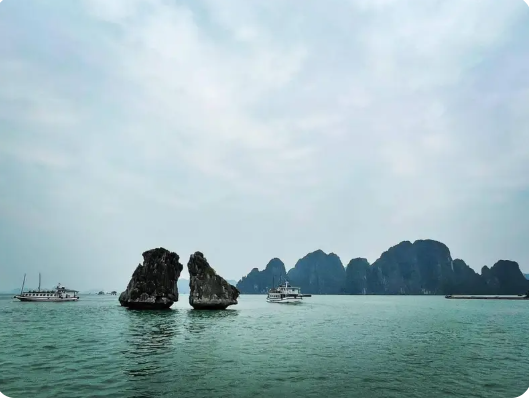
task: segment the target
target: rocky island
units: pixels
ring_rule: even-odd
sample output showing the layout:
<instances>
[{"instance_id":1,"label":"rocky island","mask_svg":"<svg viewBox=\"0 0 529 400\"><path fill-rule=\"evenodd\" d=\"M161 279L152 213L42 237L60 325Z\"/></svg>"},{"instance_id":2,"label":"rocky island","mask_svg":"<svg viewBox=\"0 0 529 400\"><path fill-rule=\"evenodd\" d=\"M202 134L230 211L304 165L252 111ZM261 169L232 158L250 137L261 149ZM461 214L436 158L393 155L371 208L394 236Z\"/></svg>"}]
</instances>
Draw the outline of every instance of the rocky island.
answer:
<instances>
[{"instance_id":1,"label":"rocky island","mask_svg":"<svg viewBox=\"0 0 529 400\"><path fill-rule=\"evenodd\" d=\"M126 289L119 297L120 304L131 309L168 309L179 299L178 280L183 269L183 265L179 261L179 255L163 248L156 248L143 253L144 263L138 265ZM190 276L189 285L190 292L189 297L189 304L196 309L225 309L231 305L235 305L240 292L237 288L229 283L215 272L201 252L196 252L189 258L188 267Z\"/></svg>"},{"instance_id":2,"label":"rocky island","mask_svg":"<svg viewBox=\"0 0 529 400\"><path fill-rule=\"evenodd\" d=\"M237 298L240 292L236 287L228 283L225 279L218 275L215 271L209 264L204 256L201 252L195 252L190 258L188 265L190 280L189 284L190 288L189 303L193 308L198 309L222 310L227 308L228 306L238 304Z\"/></svg>"},{"instance_id":3,"label":"rocky island","mask_svg":"<svg viewBox=\"0 0 529 400\"><path fill-rule=\"evenodd\" d=\"M169 309L178 299L178 294L177 281L183 269L183 265L179 261L179 255L162 248L156 248L143 253L144 264L139 264L134 272L126 290L119 297L119 301L122 306L134 309Z\"/></svg>"},{"instance_id":4,"label":"rocky island","mask_svg":"<svg viewBox=\"0 0 529 400\"><path fill-rule=\"evenodd\" d=\"M247 276L242 278L236 285L239 290L243 293L260 294L266 294L274 283L279 283L279 278L288 276L284 264L279 258L273 258L266 266L264 270L260 271L256 268L252 269Z\"/></svg>"},{"instance_id":5,"label":"rocky island","mask_svg":"<svg viewBox=\"0 0 529 400\"><path fill-rule=\"evenodd\" d=\"M453 259L449 249L445 244L434 240L417 240L414 242L404 241L388 249L371 265L366 258L354 258L344 267L339 257L334 253L327 254L321 250L309 253L298 261L293 268L287 272L283 262L277 258L272 259L264 270L253 269L236 284L242 294L266 293L273 283L277 284L280 277L289 281L292 285L302 287L304 292L315 294L370 294L407 295L430 294L441 295L456 294L491 295L508 295L525 293L529 288L529 282L514 261L500 260L491 268L483 267L480 275L460 259Z\"/></svg>"}]
</instances>

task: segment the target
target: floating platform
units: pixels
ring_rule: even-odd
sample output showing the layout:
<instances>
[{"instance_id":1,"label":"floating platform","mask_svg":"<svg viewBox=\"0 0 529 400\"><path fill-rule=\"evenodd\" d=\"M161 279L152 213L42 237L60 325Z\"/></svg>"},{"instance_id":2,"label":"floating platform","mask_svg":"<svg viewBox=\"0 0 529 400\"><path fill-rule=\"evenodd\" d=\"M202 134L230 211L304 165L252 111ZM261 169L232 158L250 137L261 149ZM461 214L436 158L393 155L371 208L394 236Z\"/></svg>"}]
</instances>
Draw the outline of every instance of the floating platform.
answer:
<instances>
[{"instance_id":1,"label":"floating platform","mask_svg":"<svg viewBox=\"0 0 529 400\"><path fill-rule=\"evenodd\" d=\"M447 299L453 299L470 300L474 299L475 300L529 300L529 296L525 295L513 296L472 296L452 295L448 295L444 297Z\"/></svg>"}]
</instances>

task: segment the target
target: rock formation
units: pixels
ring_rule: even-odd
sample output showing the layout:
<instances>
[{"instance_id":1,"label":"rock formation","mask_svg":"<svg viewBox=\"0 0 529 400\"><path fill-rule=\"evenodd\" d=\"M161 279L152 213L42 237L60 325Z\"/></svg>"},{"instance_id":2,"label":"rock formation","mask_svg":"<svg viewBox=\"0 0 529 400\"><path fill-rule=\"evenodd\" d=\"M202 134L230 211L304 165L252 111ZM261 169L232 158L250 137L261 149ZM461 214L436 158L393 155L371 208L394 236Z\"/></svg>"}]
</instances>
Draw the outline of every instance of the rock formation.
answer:
<instances>
[{"instance_id":1,"label":"rock formation","mask_svg":"<svg viewBox=\"0 0 529 400\"><path fill-rule=\"evenodd\" d=\"M529 282L521 272L518 264L512 261L499 260L492 268L483 267L481 275L468 266L463 260L453 259L447 246L435 240L418 240L412 243L408 241L402 242L385 251L371 266L365 258L356 258L350 261L345 271L340 260L335 254L326 254L320 250L311 253L299 260L294 269L290 270L287 275L289 281L296 286L300 286L303 293L320 294L439 294L509 295L526 293L529 288ZM259 271L255 268L248 276L239 281L238 286L243 293L266 293L267 287L260 284L265 271Z\"/></svg>"},{"instance_id":2,"label":"rock formation","mask_svg":"<svg viewBox=\"0 0 529 400\"><path fill-rule=\"evenodd\" d=\"M179 256L175 253L162 248L156 248L143 253L144 264L139 264L134 272L126 290L119 297L119 301L122 306L134 309L166 309L171 307L174 302L178 301L178 295L177 282L183 267L179 262Z\"/></svg>"},{"instance_id":3,"label":"rock formation","mask_svg":"<svg viewBox=\"0 0 529 400\"><path fill-rule=\"evenodd\" d=\"M494 294L518 294L525 293L529 288L529 283L520 270L518 263L506 260L499 260L490 269L486 266L482 268L482 276L490 292Z\"/></svg>"},{"instance_id":4,"label":"rock formation","mask_svg":"<svg viewBox=\"0 0 529 400\"><path fill-rule=\"evenodd\" d=\"M454 271L453 286L451 293L443 293L446 294L474 294L479 295L488 293L489 289L482 276L475 271L462 260L456 258L453 262Z\"/></svg>"},{"instance_id":5,"label":"rock formation","mask_svg":"<svg viewBox=\"0 0 529 400\"><path fill-rule=\"evenodd\" d=\"M431 240L418 240L413 243L406 241L402 242L383 253L379 259L375 261L368 271L366 293L401 294L440 294L453 291L453 261L448 248L444 244Z\"/></svg>"},{"instance_id":6,"label":"rock formation","mask_svg":"<svg viewBox=\"0 0 529 400\"><path fill-rule=\"evenodd\" d=\"M368 272L370 265L367 259L363 258L355 258L350 261L346 268L345 286L344 291L347 294L366 294L367 288L367 278Z\"/></svg>"},{"instance_id":7,"label":"rock formation","mask_svg":"<svg viewBox=\"0 0 529 400\"><path fill-rule=\"evenodd\" d=\"M238 304L237 299L240 293L238 289L229 283L215 272L201 252L196 252L189 258L188 267L190 278L190 289L189 302L192 307L196 309L215 309L219 310L226 309L228 306Z\"/></svg>"},{"instance_id":8,"label":"rock formation","mask_svg":"<svg viewBox=\"0 0 529 400\"><path fill-rule=\"evenodd\" d=\"M316 251L308 254L297 262L294 268L290 270L287 275L290 282L295 286L300 286L303 293L310 294L342 294L344 289L345 271L344 267L339 257L333 253L327 254L321 250Z\"/></svg>"},{"instance_id":9,"label":"rock formation","mask_svg":"<svg viewBox=\"0 0 529 400\"><path fill-rule=\"evenodd\" d=\"M453 260L448 247L440 242L432 240L418 240L413 243L406 241L392 247L382 254L380 258L367 268L365 262L362 267L352 261L348 266L345 292L351 294L491 294L513 294L524 293L529 287L519 269L518 264L506 261L502 261L495 264L494 270L484 267L480 276L462 260L458 259ZM361 275L364 270L366 275Z\"/></svg>"},{"instance_id":10,"label":"rock formation","mask_svg":"<svg viewBox=\"0 0 529 400\"><path fill-rule=\"evenodd\" d=\"M273 258L266 266L264 270L260 271L256 268L252 269L249 274L241 279L237 284L237 288L241 293L250 294L262 294L267 293L270 288L274 285L279 285L280 279L285 280L287 276L287 274L284 263L279 258Z\"/></svg>"}]
</instances>

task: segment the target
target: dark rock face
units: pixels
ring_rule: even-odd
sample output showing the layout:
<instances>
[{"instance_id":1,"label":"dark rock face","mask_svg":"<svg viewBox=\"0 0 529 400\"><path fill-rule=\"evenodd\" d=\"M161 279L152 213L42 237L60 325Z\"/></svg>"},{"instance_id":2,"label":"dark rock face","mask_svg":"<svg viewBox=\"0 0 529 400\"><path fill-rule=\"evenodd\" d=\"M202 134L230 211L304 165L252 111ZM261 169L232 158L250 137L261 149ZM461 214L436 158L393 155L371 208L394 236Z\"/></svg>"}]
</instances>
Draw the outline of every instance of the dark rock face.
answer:
<instances>
[{"instance_id":1,"label":"dark rock face","mask_svg":"<svg viewBox=\"0 0 529 400\"><path fill-rule=\"evenodd\" d=\"M286 279L287 275L284 263L279 258L274 258L269 262L264 270L260 271L256 268L252 269L249 274L241 279L236 286L241 293L248 294L265 294L274 285L278 285L280 281Z\"/></svg>"},{"instance_id":2,"label":"dark rock face","mask_svg":"<svg viewBox=\"0 0 529 400\"><path fill-rule=\"evenodd\" d=\"M367 290L367 278L370 265L367 259L363 258L355 258L350 261L345 270L346 274L345 281L345 290L344 290L346 294L366 294Z\"/></svg>"},{"instance_id":3,"label":"dark rock face","mask_svg":"<svg viewBox=\"0 0 529 400\"><path fill-rule=\"evenodd\" d=\"M346 281L346 292L352 294L513 294L524 293L529 287L523 277L517 264L509 261L500 261L491 269L484 267L480 276L461 259L453 260L447 246L440 242L432 240L418 240L413 243L406 241L394 246L380 256L368 269L365 264L361 267L351 261L351 270ZM365 277L361 272L365 270Z\"/></svg>"},{"instance_id":4,"label":"dark rock face","mask_svg":"<svg viewBox=\"0 0 529 400\"><path fill-rule=\"evenodd\" d=\"M380 258L368 270L366 293L371 294L379 293L384 294L442 294L453 289L453 261L448 248L442 243L431 240L418 240L413 243L406 241L394 246L382 254Z\"/></svg>"},{"instance_id":5,"label":"dark rock face","mask_svg":"<svg viewBox=\"0 0 529 400\"><path fill-rule=\"evenodd\" d=\"M494 264L492 268L483 267L482 272L482 276L490 292L494 294L521 294L529 290L529 283L520 270L518 263L506 260L500 260Z\"/></svg>"},{"instance_id":6,"label":"dark rock face","mask_svg":"<svg viewBox=\"0 0 529 400\"><path fill-rule=\"evenodd\" d=\"M318 250L308 254L297 262L294 268L290 270L287 275L290 282L295 286L300 286L303 293L312 294L344 294L345 269L339 257L335 253L325 254L322 250Z\"/></svg>"},{"instance_id":7,"label":"dark rock face","mask_svg":"<svg viewBox=\"0 0 529 400\"><path fill-rule=\"evenodd\" d=\"M175 253L162 248L156 248L143 253L144 262L138 266L134 272L126 290L119 297L119 301L122 306L134 309L166 309L171 307L178 299L177 281L184 266L179 263L179 256Z\"/></svg>"},{"instance_id":8,"label":"dark rock face","mask_svg":"<svg viewBox=\"0 0 529 400\"><path fill-rule=\"evenodd\" d=\"M447 294L477 294L475 295L487 294L489 290L488 290L486 282L483 280L482 276L477 273L462 260L457 259L453 261L454 271L454 284L452 289L452 293L444 293Z\"/></svg>"},{"instance_id":9,"label":"dark rock face","mask_svg":"<svg viewBox=\"0 0 529 400\"><path fill-rule=\"evenodd\" d=\"M228 306L238 304L237 299L240 293L236 287L230 284L213 270L201 252L195 252L190 258L188 264L188 268L190 276L190 291L189 302L192 307L196 309L214 309L219 310L226 309Z\"/></svg>"},{"instance_id":10,"label":"dark rock face","mask_svg":"<svg viewBox=\"0 0 529 400\"><path fill-rule=\"evenodd\" d=\"M504 295L525 294L529 289L529 281L521 271L516 262L500 260L492 268L482 267L481 275L477 273L462 260L458 259L453 260L448 247L440 242L432 240L418 240L413 243L405 241L387 250L371 266L365 258L356 258L350 261L345 271L340 260L335 254L326 254L320 250L311 253L299 260L295 267L288 272L288 279L294 286L300 286L303 293L322 294L427 294ZM254 268L249 275L241 280L238 285L249 293L266 293L268 283L260 286L259 279L266 270L261 272ZM266 280L272 281L269 275Z\"/></svg>"}]
</instances>

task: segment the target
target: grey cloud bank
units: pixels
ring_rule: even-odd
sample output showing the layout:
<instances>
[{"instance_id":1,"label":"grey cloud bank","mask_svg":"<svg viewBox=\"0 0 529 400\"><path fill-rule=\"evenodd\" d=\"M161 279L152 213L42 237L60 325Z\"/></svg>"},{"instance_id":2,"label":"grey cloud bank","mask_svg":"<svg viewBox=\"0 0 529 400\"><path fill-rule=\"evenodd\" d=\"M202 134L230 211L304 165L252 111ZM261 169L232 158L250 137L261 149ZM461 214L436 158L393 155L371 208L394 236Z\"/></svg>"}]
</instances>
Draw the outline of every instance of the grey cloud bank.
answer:
<instances>
[{"instance_id":1,"label":"grey cloud bank","mask_svg":"<svg viewBox=\"0 0 529 400\"><path fill-rule=\"evenodd\" d=\"M431 238L447 244L453 254L477 270L500 259L515 259L523 272L529 272L529 173L529 74L529 9L522 0L437 2L433 1L350 1L332 4L309 0L301 5L287 2L143 1L4 1L0 7L0 114L0 290L18 287L25 272L32 287L41 271L48 287L60 281L80 289L95 287L123 290L146 249L161 247L177 252L185 265L191 253L201 250L221 276L237 280L255 267L262 269L271 258L280 257L290 269L299 258L316 249L337 253L345 265L352 257L365 257L372 263L382 252L401 241Z\"/></svg>"}]
</instances>

